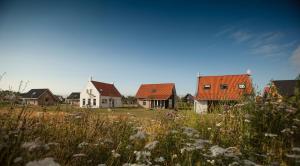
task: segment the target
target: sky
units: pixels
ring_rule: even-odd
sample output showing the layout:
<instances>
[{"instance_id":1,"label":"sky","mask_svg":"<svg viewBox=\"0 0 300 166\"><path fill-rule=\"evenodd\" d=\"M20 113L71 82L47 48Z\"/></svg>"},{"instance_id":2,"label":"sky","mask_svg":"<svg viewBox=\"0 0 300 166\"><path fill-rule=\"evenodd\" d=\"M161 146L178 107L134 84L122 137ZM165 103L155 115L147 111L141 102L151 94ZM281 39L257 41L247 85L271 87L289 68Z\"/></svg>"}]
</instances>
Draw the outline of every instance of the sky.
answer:
<instances>
[{"instance_id":1,"label":"sky","mask_svg":"<svg viewBox=\"0 0 300 166\"><path fill-rule=\"evenodd\" d=\"M0 0L0 74L6 73L0 81L0 89L20 90L25 92L33 88L49 88L53 93L66 96L72 92L82 91L91 76L97 81L113 83L123 95L134 95L141 83L160 83L171 82L176 84L177 94L182 95L189 93L194 94L196 89L196 79L198 74L205 75L245 74L249 68L255 86L259 91L271 80L294 79L300 72L300 2L285 0L279 1L224 1L208 0L204 1L166 0L125 0L119 1L109 0L105 1L97 0Z\"/></svg>"}]
</instances>

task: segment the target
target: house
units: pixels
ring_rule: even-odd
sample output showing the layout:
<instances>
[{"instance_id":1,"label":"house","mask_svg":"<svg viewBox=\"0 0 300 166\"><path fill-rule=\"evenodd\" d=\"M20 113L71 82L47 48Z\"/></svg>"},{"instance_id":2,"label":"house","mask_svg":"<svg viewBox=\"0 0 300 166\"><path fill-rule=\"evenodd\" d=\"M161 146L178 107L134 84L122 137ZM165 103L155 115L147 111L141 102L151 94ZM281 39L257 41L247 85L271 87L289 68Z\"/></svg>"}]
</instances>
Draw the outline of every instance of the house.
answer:
<instances>
[{"instance_id":1,"label":"house","mask_svg":"<svg viewBox=\"0 0 300 166\"><path fill-rule=\"evenodd\" d=\"M275 81L271 81L271 85L269 87L265 87L263 97L265 99L273 98L278 99L276 100L280 102L285 98L289 98L295 96L295 92L297 85L300 85L299 80L273 80Z\"/></svg>"},{"instance_id":2,"label":"house","mask_svg":"<svg viewBox=\"0 0 300 166\"><path fill-rule=\"evenodd\" d=\"M59 95L55 95L55 97L56 97L58 102L61 103L62 103L66 100L65 99L63 96Z\"/></svg>"},{"instance_id":3,"label":"house","mask_svg":"<svg viewBox=\"0 0 300 166\"><path fill-rule=\"evenodd\" d=\"M194 106L194 110L198 113L206 112L210 110L214 106L220 103L234 103L240 100L243 96L252 93L252 82L249 74L241 74L239 75L232 75L210 76L198 76L197 85L197 91L195 97Z\"/></svg>"},{"instance_id":4,"label":"house","mask_svg":"<svg viewBox=\"0 0 300 166\"><path fill-rule=\"evenodd\" d=\"M194 104L194 96L188 93L188 94L185 95L182 99L182 101L187 103L190 104Z\"/></svg>"},{"instance_id":5,"label":"house","mask_svg":"<svg viewBox=\"0 0 300 166\"><path fill-rule=\"evenodd\" d=\"M114 84L105 83L101 82L94 81L90 79L87 84L86 86L80 94L80 107L85 108L107 108L122 107L122 101L121 99L122 97L120 93L114 85Z\"/></svg>"},{"instance_id":6,"label":"house","mask_svg":"<svg viewBox=\"0 0 300 166\"><path fill-rule=\"evenodd\" d=\"M72 92L66 99L66 103L72 105L76 106L80 106L80 92Z\"/></svg>"},{"instance_id":7,"label":"house","mask_svg":"<svg viewBox=\"0 0 300 166\"><path fill-rule=\"evenodd\" d=\"M31 89L31 90L24 94L22 94L21 99L23 104L36 105L53 105L57 103L57 99L49 89Z\"/></svg>"},{"instance_id":8,"label":"house","mask_svg":"<svg viewBox=\"0 0 300 166\"><path fill-rule=\"evenodd\" d=\"M163 83L159 84L142 84L139 88L136 94L137 101L139 105L145 108L154 108L171 109L175 108L175 104L176 100L175 101L176 93L175 84L173 83Z\"/></svg>"}]
</instances>

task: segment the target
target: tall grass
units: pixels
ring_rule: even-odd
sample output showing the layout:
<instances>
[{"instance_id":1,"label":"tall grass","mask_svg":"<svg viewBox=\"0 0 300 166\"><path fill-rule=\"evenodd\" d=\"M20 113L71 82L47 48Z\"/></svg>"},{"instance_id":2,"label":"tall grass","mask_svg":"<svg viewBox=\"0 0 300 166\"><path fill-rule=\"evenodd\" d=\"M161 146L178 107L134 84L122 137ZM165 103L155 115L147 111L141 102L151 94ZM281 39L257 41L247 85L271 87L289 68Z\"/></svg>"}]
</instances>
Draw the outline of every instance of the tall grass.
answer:
<instances>
[{"instance_id":1,"label":"tall grass","mask_svg":"<svg viewBox=\"0 0 300 166\"><path fill-rule=\"evenodd\" d=\"M130 113L125 114L106 114L102 112L77 109L72 109L68 107L50 108L37 108L33 110L26 107L12 109L1 109L0 115L0 165L24 165L34 161L45 161L50 157L52 162L62 165L96 165L100 164L113 165L136 164L143 165L230 165L251 165L258 164L267 165L271 164L288 165L299 165L300 141L300 123L299 110L285 103L270 102L266 103L258 103L251 99L234 106L221 108L213 113L199 115L191 111L167 112L160 112L151 119L144 119ZM142 110L140 114L147 115L147 111ZM122 109L126 112L130 110Z\"/></svg>"}]
</instances>

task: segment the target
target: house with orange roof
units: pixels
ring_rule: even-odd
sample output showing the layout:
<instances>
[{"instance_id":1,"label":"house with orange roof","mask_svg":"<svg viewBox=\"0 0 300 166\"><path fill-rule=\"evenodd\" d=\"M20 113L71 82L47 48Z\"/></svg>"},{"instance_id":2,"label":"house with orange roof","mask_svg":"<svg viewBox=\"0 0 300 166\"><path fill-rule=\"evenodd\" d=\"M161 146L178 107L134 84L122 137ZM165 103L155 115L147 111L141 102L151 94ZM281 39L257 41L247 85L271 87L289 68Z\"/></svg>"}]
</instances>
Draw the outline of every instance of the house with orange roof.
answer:
<instances>
[{"instance_id":1,"label":"house with orange roof","mask_svg":"<svg viewBox=\"0 0 300 166\"><path fill-rule=\"evenodd\" d=\"M122 96L115 86L114 84L105 83L96 81L92 81L92 77L88 82L85 88L81 91L80 96L80 107L85 108L107 108L122 107L122 99L121 101Z\"/></svg>"},{"instance_id":2,"label":"house with orange roof","mask_svg":"<svg viewBox=\"0 0 300 166\"><path fill-rule=\"evenodd\" d=\"M243 96L252 92L252 83L251 79L250 74L241 74L239 75L231 75L209 76L198 76L197 83L197 89L194 102L194 109L197 113L201 113L206 112L212 108L215 105L219 103L224 103L228 102L234 103L242 99Z\"/></svg>"},{"instance_id":3,"label":"house with orange roof","mask_svg":"<svg viewBox=\"0 0 300 166\"><path fill-rule=\"evenodd\" d=\"M175 83L161 83L159 84L142 84L139 88L136 94L137 101L140 106L144 108L150 108L167 109L171 109L175 108L176 100L175 101L176 95Z\"/></svg>"}]
</instances>

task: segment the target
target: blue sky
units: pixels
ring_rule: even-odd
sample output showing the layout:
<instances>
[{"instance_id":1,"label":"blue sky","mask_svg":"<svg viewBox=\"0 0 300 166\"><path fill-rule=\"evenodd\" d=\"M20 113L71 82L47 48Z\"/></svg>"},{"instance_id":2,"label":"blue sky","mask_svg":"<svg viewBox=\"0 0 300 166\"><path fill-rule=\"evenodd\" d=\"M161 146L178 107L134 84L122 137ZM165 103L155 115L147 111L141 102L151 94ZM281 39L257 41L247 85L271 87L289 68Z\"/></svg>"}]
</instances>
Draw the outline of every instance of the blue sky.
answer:
<instances>
[{"instance_id":1,"label":"blue sky","mask_svg":"<svg viewBox=\"0 0 300 166\"><path fill-rule=\"evenodd\" d=\"M93 76L94 80L106 82L114 82L121 93L125 95L134 95L141 83L150 83L171 82L176 83L177 94L195 93L196 78L198 71L202 75L238 74L246 73L247 69L251 69L254 85L261 89L272 79L294 79L300 72L300 4L295 1L225 1L203 1L155 0L91 1L19 0L1 0L0 5L0 73L7 72L0 82L0 87L5 90L11 86L16 91L21 80L29 82L27 89L36 88L48 88L57 94L66 95L74 91L80 91L84 88L89 77Z\"/></svg>"}]
</instances>

